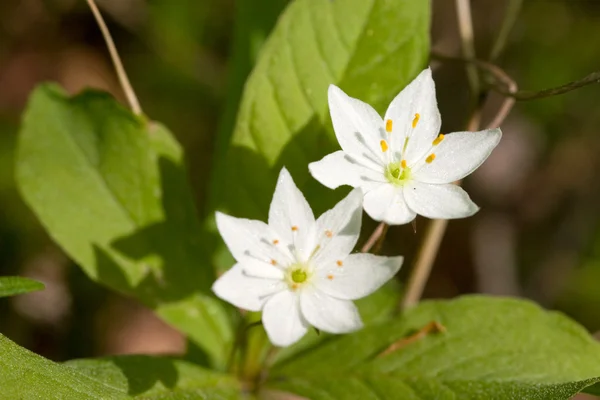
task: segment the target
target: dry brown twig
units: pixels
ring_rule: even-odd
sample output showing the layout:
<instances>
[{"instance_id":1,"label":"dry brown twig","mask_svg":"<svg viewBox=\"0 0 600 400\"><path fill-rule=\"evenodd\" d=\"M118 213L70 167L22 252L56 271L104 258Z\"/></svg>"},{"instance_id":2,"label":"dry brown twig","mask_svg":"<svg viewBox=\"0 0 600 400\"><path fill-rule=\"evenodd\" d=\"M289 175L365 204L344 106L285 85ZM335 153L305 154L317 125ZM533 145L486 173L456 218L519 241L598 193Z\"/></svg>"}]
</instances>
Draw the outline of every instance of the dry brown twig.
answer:
<instances>
[{"instance_id":1,"label":"dry brown twig","mask_svg":"<svg viewBox=\"0 0 600 400\"><path fill-rule=\"evenodd\" d=\"M86 0L93 14L100 29L106 44L118 78L121 87L125 95L131 109L136 115L142 115L142 110L136 95L132 87L114 42L106 24L94 0Z\"/></svg>"}]
</instances>

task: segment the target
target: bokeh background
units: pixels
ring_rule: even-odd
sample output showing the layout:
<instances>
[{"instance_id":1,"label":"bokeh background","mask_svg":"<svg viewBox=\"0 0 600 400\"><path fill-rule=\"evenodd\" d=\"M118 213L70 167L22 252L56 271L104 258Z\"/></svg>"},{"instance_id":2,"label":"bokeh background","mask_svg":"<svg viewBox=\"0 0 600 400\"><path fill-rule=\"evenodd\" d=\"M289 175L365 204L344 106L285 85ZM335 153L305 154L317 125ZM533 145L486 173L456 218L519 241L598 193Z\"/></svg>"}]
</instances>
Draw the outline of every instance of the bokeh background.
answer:
<instances>
[{"instance_id":1,"label":"bokeh background","mask_svg":"<svg viewBox=\"0 0 600 400\"><path fill-rule=\"evenodd\" d=\"M451 222L424 295L445 298L467 293L483 293L531 298L545 307L565 312L594 333L600 329L600 87L592 85L563 95L534 101L518 102L502 126L505 137L487 162L464 185L482 210L473 218ZM0 301L0 331L18 343L53 360L127 353L184 353L186 340L137 303L96 285L55 245L19 196L13 177L14 150L21 116L30 92L40 81L57 81L73 94L88 86L110 91L119 100L123 98L97 26L84 0L0 0L0 275L23 275L45 282L47 290ZM98 0L145 112L154 119L166 123L186 149L191 180L200 214L206 213L206 198L217 132L231 130L243 84L270 29L287 2L283 0ZM497 63L517 81L521 89L540 90L578 79L600 68L600 0L525 0L505 50ZM433 65L444 131L464 130L469 102L464 64L434 61ZM472 0L477 56L487 59L502 19L507 2L498 0ZM451 56L461 55L453 1L437 0L433 1L432 50ZM410 225L391 228L382 252L407 256L401 279L405 278L428 221L418 218L416 235ZM493 95L483 117L488 120L502 97ZM365 216L365 234L376 225Z\"/></svg>"}]
</instances>

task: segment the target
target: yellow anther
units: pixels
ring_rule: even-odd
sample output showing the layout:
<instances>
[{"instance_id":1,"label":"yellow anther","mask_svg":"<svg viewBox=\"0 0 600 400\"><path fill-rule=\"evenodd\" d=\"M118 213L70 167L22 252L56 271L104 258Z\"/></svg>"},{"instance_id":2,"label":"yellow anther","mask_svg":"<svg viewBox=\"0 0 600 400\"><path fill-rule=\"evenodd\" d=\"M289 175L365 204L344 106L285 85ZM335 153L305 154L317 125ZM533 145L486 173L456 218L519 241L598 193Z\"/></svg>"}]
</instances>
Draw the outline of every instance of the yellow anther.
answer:
<instances>
[{"instance_id":1,"label":"yellow anther","mask_svg":"<svg viewBox=\"0 0 600 400\"><path fill-rule=\"evenodd\" d=\"M331 230L327 230L326 229L325 234L328 238L330 238L334 235L333 234Z\"/></svg>"},{"instance_id":2,"label":"yellow anther","mask_svg":"<svg viewBox=\"0 0 600 400\"><path fill-rule=\"evenodd\" d=\"M296 226L292 226L291 229L293 231L297 231L298 229L298 227Z\"/></svg>"},{"instance_id":3,"label":"yellow anther","mask_svg":"<svg viewBox=\"0 0 600 400\"><path fill-rule=\"evenodd\" d=\"M435 146L438 145L444 138L445 135L443 134L439 134L438 137L431 143Z\"/></svg>"},{"instance_id":4,"label":"yellow anther","mask_svg":"<svg viewBox=\"0 0 600 400\"><path fill-rule=\"evenodd\" d=\"M334 278L334 276L332 275L327 275L327 277L329 280L333 280Z\"/></svg>"},{"instance_id":5,"label":"yellow anther","mask_svg":"<svg viewBox=\"0 0 600 400\"><path fill-rule=\"evenodd\" d=\"M271 259L271 264L275 266L276 264L277 266L277 261L273 259Z\"/></svg>"},{"instance_id":6,"label":"yellow anther","mask_svg":"<svg viewBox=\"0 0 600 400\"><path fill-rule=\"evenodd\" d=\"M431 154L427 157L425 161L428 163L430 163L434 161L436 157L437 156L433 153Z\"/></svg>"},{"instance_id":7,"label":"yellow anther","mask_svg":"<svg viewBox=\"0 0 600 400\"><path fill-rule=\"evenodd\" d=\"M412 127L415 128L416 128L416 127L418 123L420 118L420 114L418 113L416 113L414 118L412 122Z\"/></svg>"},{"instance_id":8,"label":"yellow anther","mask_svg":"<svg viewBox=\"0 0 600 400\"><path fill-rule=\"evenodd\" d=\"M276 239L271 242L275 245L277 245L279 242L279 240Z\"/></svg>"},{"instance_id":9,"label":"yellow anther","mask_svg":"<svg viewBox=\"0 0 600 400\"><path fill-rule=\"evenodd\" d=\"M343 262L340 260L339 260L336 262L337 266L341 267L343 266Z\"/></svg>"},{"instance_id":10,"label":"yellow anther","mask_svg":"<svg viewBox=\"0 0 600 400\"><path fill-rule=\"evenodd\" d=\"M292 289L295 290L298 288L298 284L294 283L293 285L292 283Z\"/></svg>"},{"instance_id":11,"label":"yellow anther","mask_svg":"<svg viewBox=\"0 0 600 400\"><path fill-rule=\"evenodd\" d=\"M403 168L407 168L407 164L406 160L401 160L401 167Z\"/></svg>"},{"instance_id":12,"label":"yellow anther","mask_svg":"<svg viewBox=\"0 0 600 400\"><path fill-rule=\"evenodd\" d=\"M388 145L386 141L385 140L381 140L380 143L381 148L382 152L386 152L388 149Z\"/></svg>"},{"instance_id":13,"label":"yellow anther","mask_svg":"<svg viewBox=\"0 0 600 400\"><path fill-rule=\"evenodd\" d=\"M392 131L393 121L391 119L387 119L389 120L386 120L386 131L389 133L393 132Z\"/></svg>"}]
</instances>

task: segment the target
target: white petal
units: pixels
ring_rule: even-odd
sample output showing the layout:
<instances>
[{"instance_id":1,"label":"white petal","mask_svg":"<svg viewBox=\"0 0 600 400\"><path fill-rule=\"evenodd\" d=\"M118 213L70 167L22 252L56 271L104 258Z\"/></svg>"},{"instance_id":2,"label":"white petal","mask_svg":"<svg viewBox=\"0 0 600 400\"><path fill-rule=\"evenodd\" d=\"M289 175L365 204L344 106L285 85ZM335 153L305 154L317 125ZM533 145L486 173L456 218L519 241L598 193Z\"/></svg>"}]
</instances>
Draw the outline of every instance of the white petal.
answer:
<instances>
[{"instance_id":1,"label":"white petal","mask_svg":"<svg viewBox=\"0 0 600 400\"><path fill-rule=\"evenodd\" d=\"M334 298L315 288L305 288L300 294L300 301L302 313L304 317L310 324L323 331L331 333L346 333L358 330L363 326L359 313L355 306L351 301Z\"/></svg>"},{"instance_id":2,"label":"white petal","mask_svg":"<svg viewBox=\"0 0 600 400\"><path fill-rule=\"evenodd\" d=\"M330 264L335 264L336 260L345 258L353 249L358 239L360 232L362 217L362 205L363 195L361 189L354 189L332 209L322 214L317 221L316 236L319 247L312 260L314 265L318 268L325 267Z\"/></svg>"},{"instance_id":3,"label":"white petal","mask_svg":"<svg viewBox=\"0 0 600 400\"><path fill-rule=\"evenodd\" d=\"M395 257L389 257L377 256L370 254L353 254L344 259L341 266L335 265L328 268L319 270L315 282L316 287L329 295L340 299L351 300L355 300L369 295L378 289L398 272L403 261L403 257L399 256Z\"/></svg>"},{"instance_id":4,"label":"white petal","mask_svg":"<svg viewBox=\"0 0 600 400\"><path fill-rule=\"evenodd\" d=\"M430 163L422 163L421 167L412 171L414 179L429 183L450 183L461 179L470 174L484 162L499 142L502 134L500 128L495 129L487 130L476 132L458 132L445 135L442 141L430 151L435 154L435 159Z\"/></svg>"},{"instance_id":5,"label":"white petal","mask_svg":"<svg viewBox=\"0 0 600 400\"><path fill-rule=\"evenodd\" d=\"M213 292L220 298L240 308L252 311L260 311L270 295L286 289L286 286L284 282L276 280L256 278L247 276L243 271L242 265L238 263L218 278L215 282L212 287Z\"/></svg>"},{"instance_id":6,"label":"white petal","mask_svg":"<svg viewBox=\"0 0 600 400\"><path fill-rule=\"evenodd\" d=\"M378 186L381 182L385 182L385 177L381 166L377 172L364 166L343 151L337 151L326 156L318 162L309 163L309 171L315 179L328 188L333 189L343 185L362 188L368 190Z\"/></svg>"},{"instance_id":7,"label":"white petal","mask_svg":"<svg viewBox=\"0 0 600 400\"><path fill-rule=\"evenodd\" d=\"M436 98L435 85L431 75L431 70L428 68L422 72L408 85L401 91L391 103L385 115L385 121L392 120L391 147L394 152L402 152L406 138L410 138L403 157L410 166L422 157L432 145L432 141L437 137L441 125L441 121ZM418 121L413 129L416 114L419 114Z\"/></svg>"},{"instance_id":8,"label":"white petal","mask_svg":"<svg viewBox=\"0 0 600 400\"><path fill-rule=\"evenodd\" d=\"M379 166L383 166L386 158L380 147L380 141L385 138L382 117L369 105L357 99L350 97L339 88L334 85L329 85L328 98L333 127L338 141L344 152L351 156L357 161L365 166L375 169Z\"/></svg>"},{"instance_id":9,"label":"white petal","mask_svg":"<svg viewBox=\"0 0 600 400\"><path fill-rule=\"evenodd\" d=\"M403 193L403 188L395 186L391 184L383 184L376 189L370 191L365 195L363 206L368 215L376 221L383 221L390 225L396 225L405 224L413 220L416 216L415 212L408 207L405 201Z\"/></svg>"},{"instance_id":10,"label":"white petal","mask_svg":"<svg viewBox=\"0 0 600 400\"><path fill-rule=\"evenodd\" d=\"M218 230L234 258L239 262L250 260L259 260L269 264L274 259L281 265L287 265L291 259L291 256L287 250L285 240L278 235L266 224L261 221L232 217L217 211L216 216L216 221ZM273 244L273 240L280 240L277 249Z\"/></svg>"},{"instance_id":11,"label":"white petal","mask_svg":"<svg viewBox=\"0 0 600 400\"><path fill-rule=\"evenodd\" d=\"M445 219L462 218L470 216L477 212L479 208L472 202L468 195L463 189L456 185L450 184L430 184L414 181L405 186L404 195L408 206L418 214L422 215L429 218Z\"/></svg>"},{"instance_id":12,"label":"white petal","mask_svg":"<svg viewBox=\"0 0 600 400\"><path fill-rule=\"evenodd\" d=\"M301 315L298 295L288 290L286 290L269 299L269 301L265 304L262 317L263 324L269 338L272 343L277 346L282 347L288 346L298 341L308 331L308 326Z\"/></svg>"},{"instance_id":13,"label":"white petal","mask_svg":"<svg viewBox=\"0 0 600 400\"><path fill-rule=\"evenodd\" d=\"M243 270L246 275L251 277L260 278L280 280L284 280L284 272L287 265L281 265L269 263L265 263L260 261L254 260L243 260Z\"/></svg>"},{"instance_id":14,"label":"white petal","mask_svg":"<svg viewBox=\"0 0 600 400\"><path fill-rule=\"evenodd\" d=\"M281 171L278 179L277 184L270 207L268 221L271 228L285 239L286 242L293 244L300 255L305 255L310 254L314 247L314 239L311 234L314 229L315 218L312 211L304 196L297 187L285 166Z\"/></svg>"}]
</instances>

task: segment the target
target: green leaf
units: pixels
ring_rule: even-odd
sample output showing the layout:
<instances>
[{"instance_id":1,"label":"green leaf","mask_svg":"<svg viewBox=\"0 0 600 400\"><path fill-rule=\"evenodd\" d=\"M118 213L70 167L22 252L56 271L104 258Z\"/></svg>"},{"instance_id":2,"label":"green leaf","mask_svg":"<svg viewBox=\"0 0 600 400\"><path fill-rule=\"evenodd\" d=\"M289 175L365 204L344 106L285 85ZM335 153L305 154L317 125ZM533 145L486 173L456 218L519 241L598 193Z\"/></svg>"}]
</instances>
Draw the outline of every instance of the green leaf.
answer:
<instances>
[{"instance_id":1,"label":"green leaf","mask_svg":"<svg viewBox=\"0 0 600 400\"><path fill-rule=\"evenodd\" d=\"M55 363L20 347L0 334L0 391L3 399L27 399L42 398L50 400L55 399L67 400L72 399L76 400L97 399L128 399L126 392L105 383L82 374L69 367Z\"/></svg>"},{"instance_id":2,"label":"green leaf","mask_svg":"<svg viewBox=\"0 0 600 400\"><path fill-rule=\"evenodd\" d=\"M69 400L142 398L147 400L164 399L241 399L240 383L232 376L206 370L188 362L162 357L138 356L124 356L101 359L74 360L60 365L20 347L0 334L0 389L3 399L31 399L36 398Z\"/></svg>"},{"instance_id":3,"label":"green leaf","mask_svg":"<svg viewBox=\"0 0 600 400\"><path fill-rule=\"evenodd\" d=\"M567 399L588 386L600 381L600 345L580 326L559 313L545 311L530 302L520 300L470 296L451 301L433 301L425 302L394 321L371 327L356 333L327 341L313 350L275 366L267 384L270 389L287 391L316 400L323 399L520 399ZM430 321L436 321L446 328L445 332L431 332L405 344L394 352L381 356L384 350L426 326Z\"/></svg>"},{"instance_id":4,"label":"green leaf","mask_svg":"<svg viewBox=\"0 0 600 400\"><path fill-rule=\"evenodd\" d=\"M424 67L429 51L430 1L388 0L297 0L289 4L262 49L257 63L246 83L229 149L222 159L217 159L212 178L212 187L209 210L219 209L247 218L262 219L266 216L278 173L283 165L287 167L317 213L329 209L345 190L330 191L308 176L308 164L339 148L331 127L327 104L327 89L330 84L336 84L353 96L370 103L383 112L391 99ZM233 264L222 247L214 259L220 268L228 268Z\"/></svg>"},{"instance_id":5,"label":"green leaf","mask_svg":"<svg viewBox=\"0 0 600 400\"><path fill-rule=\"evenodd\" d=\"M7 297L31 292L36 291L43 290L45 287L43 283L28 278L20 277L0 277L0 297Z\"/></svg>"},{"instance_id":6,"label":"green leaf","mask_svg":"<svg viewBox=\"0 0 600 400\"><path fill-rule=\"evenodd\" d=\"M182 399L242 399L240 382L232 376L210 371L188 362L164 357L136 356L118 356L109 358L76 360L65 363L79 373L90 377L136 398L142 398L146 400L165 399L173 400Z\"/></svg>"},{"instance_id":7,"label":"green leaf","mask_svg":"<svg viewBox=\"0 0 600 400\"><path fill-rule=\"evenodd\" d=\"M55 85L42 85L33 93L25 115L19 139L16 173L21 193L54 240L79 264L92 279L120 292L136 297L155 310L162 318L188 335L211 356L216 366L223 366L232 337L229 321L221 303L210 296L210 286L214 279L214 271L209 267L200 236L200 229L187 180L181 148L164 126L137 117L122 107L107 94L91 91L69 98Z\"/></svg>"}]
</instances>

